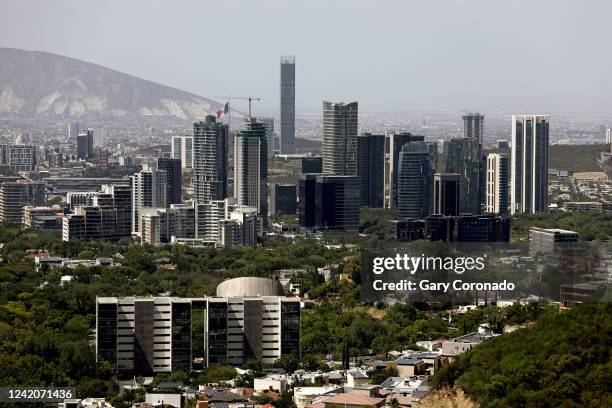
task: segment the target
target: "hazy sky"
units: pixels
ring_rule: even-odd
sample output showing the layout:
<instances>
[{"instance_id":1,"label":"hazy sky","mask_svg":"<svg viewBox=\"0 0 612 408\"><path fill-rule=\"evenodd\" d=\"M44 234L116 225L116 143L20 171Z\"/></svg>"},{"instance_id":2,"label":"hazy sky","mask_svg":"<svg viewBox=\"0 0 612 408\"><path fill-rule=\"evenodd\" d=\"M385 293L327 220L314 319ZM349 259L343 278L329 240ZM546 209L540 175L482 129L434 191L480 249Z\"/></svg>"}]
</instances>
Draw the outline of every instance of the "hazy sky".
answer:
<instances>
[{"instance_id":1,"label":"hazy sky","mask_svg":"<svg viewBox=\"0 0 612 408\"><path fill-rule=\"evenodd\" d=\"M56 0L50 1L0 0L0 46L47 51L93 62L134 75L209 97L228 94L260 96L262 100L255 111L277 111L279 95L279 57L284 54L296 54L296 110L320 111L322 100L359 100L361 111L406 110L462 110L466 109L549 112L553 111L612 112L612 0L565 0L383 1L296 0L292 1L264 0L171 1L135 0Z\"/></svg>"}]
</instances>

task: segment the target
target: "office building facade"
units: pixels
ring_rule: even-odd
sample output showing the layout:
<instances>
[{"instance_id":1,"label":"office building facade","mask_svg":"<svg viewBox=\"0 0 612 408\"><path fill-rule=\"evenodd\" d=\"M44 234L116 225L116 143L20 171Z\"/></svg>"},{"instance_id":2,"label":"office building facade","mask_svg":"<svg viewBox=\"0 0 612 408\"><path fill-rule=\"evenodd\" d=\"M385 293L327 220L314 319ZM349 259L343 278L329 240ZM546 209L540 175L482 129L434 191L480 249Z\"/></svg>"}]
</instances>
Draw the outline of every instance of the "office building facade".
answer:
<instances>
[{"instance_id":1,"label":"office building facade","mask_svg":"<svg viewBox=\"0 0 612 408\"><path fill-rule=\"evenodd\" d=\"M460 203L460 175L455 173L435 173L433 180L433 214L446 215L459 215Z\"/></svg>"},{"instance_id":2,"label":"office building facade","mask_svg":"<svg viewBox=\"0 0 612 408\"><path fill-rule=\"evenodd\" d=\"M480 155L480 146L477 139L469 138L459 138L457 139L451 139L444 142L441 167L441 172L446 173L456 173L460 175L461 197L461 213L481 213L481 179L482 161Z\"/></svg>"},{"instance_id":3,"label":"office building facade","mask_svg":"<svg viewBox=\"0 0 612 408\"><path fill-rule=\"evenodd\" d=\"M360 184L361 206L367 206L371 208L384 208L384 185L385 147L385 135L374 135L367 133L358 137L358 173L360 180Z\"/></svg>"},{"instance_id":4,"label":"office building facade","mask_svg":"<svg viewBox=\"0 0 612 408\"><path fill-rule=\"evenodd\" d=\"M487 154L487 164L486 169L487 173L486 180L486 203L485 212L492 214L507 214L509 202L508 198L509 194L509 188L508 179L509 175L508 162L508 158L506 154L494 153Z\"/></svg>"},{"instance_id":5,"label":"office building facade","mask_svg":"<svg viewBox=\"0 0 612 408\"><path fill-rule=\"evenodd\" d=\"M432 241L484 243L503 242L509 242L510 236L510 219L493 215L465 214L467 215L451 216L434 215L427 217L425 225L425 239Z\"/></svg>"},{"instance_id":6,"label":"office building facade","mask_svg":"<svg viewBox=\"0 0 612 408\"><path fill-rule=\"evenodd\" d=\"M316 225L320 228L326 230L351 231L357 231L359 227L360 193L359 176L339 176L321 175L316 178Z\"/></svg>"},{"instance_id":7,"label":"office building facade","mask_svg":"<svg viewBox=\"0 0 612 408\"><path fill-rule=\"evenodd\" d=\"M357 163L358 149L357 145L358 123L358 103L354 102L346 104L342 103L323 102L323 174L342 176L357 176Z\"/></svg>"},{"instance_id":8,"label":"office building facade","mask_svg":"<svg viewBox=\"0 0 612 408\"><path fill-rule=\"evenodd\" d=\"M385 164L385 207L391 209L397 208L397 182L398 166L400 154L404 145L413 142L424 142L424 136L414 135L408 132L402 132L388 131L386 134L386 143L385 150L389 157L388 161Z\"/></svg>"},{"instance_id":9,"label":"office building facade","mask_svg":"<svg viewBox=\"0 0 612 408\"><path fill-rule=\"evenodd\" d=\"M305 157L301 159L301 174L321 174L323 171L323 158L319 156L312 157Z\"/></svg>"},{"instance_id":10,"label":"office building facade","mask_svg":"<svg viewBox=\"0 0 612 408\"><path fill-rule=\"evenodd\" d=\"M87 133L82 133L77 136L76 150L77 154L77 158L83 160L87 160L89 157L89 139Z\"/></svg>"},{"instance_id":11,"label":"office building facade","mask_svg":"<svg viewBox=\"0 0 612 408\"><path fill-rule=\"evenodd\" d=\"M6 144L4 145L0 145L0 165L5 165L11 168L15 172L31 172L36 170L37 166L37 146L20 144Z\"/></svg>"},{"instance_id":12,"label":"office building facade","mask_svg":"<svg viewBox=\"0 0 612 408\"><path fill-rule=\"evenodd\" d=\"M299 223L302 228L311 229L316 228L317 216L316 184L317 174L302 174L299 179L298 184L298 205Z\"/></svg>"},{"instance_id":13,"label":"office building facade","mask_svg":"<svg viewBox=\"0 0 612 408\"><path fill-rule=\"evenodd\" d=\"M545 115L512 115L512 143L510 167L511 171L510 180L511 185L510 210L511 214L544 212L548 210L548 159L549 137L549 117Z\"/></svg>"},{"instance_id":14,"label":"office building facade","mask_svg":"<svg viewBox=\"0 0 612 408\"><path fill-rule=\"evenodd\" d=\"M280 149L280 154L295 154L295 56L282 56L280 63Z\"/></svg>"},{"instance_id":15,"label":"office building facade","mask_svg":"<svg viewBox=\"0 0 612 408\"><path fill-rule=\"evenodd\" d=\"M283 184L275 183L271 185L270 206L270 214L296 214L297 198L297 186L294 184Z\"/></svg>"},{"instance_id":16,"label":"office building facade","mask_svg":"<svg viewBox=\"0 0 612 408\"><path fill-rule=\"evenodd\" d=\"M433 174L432 163L432 152L428 143L422 142L409 143L404 145L400 153L398 163L397 190L397 201L400 218L412 218L419 219L425 217L430 213L431 200L431 188Z\"/></svg>"},{"instance_id":17,"label":"office building facade","mask_svg":"<svg viewBox=\"0 0 612 408\"><path fill-rule=\"evenodd\" d=\"M549 254L557 251L563 248L567 248L579 240L579 234L573 231L560 229L550 229L534 227L529 228L529 246L530 254L534 255L541 254Z\"/></svg>"},{"instance_id":18,"label":"office building facade","mask_svg":"<svg viewBox=\"0 0 612 408\"><path fill-rule=\"evenodd\" d=\"M205 118L205 122L194 123L193 150L193 179L194 197L197 203L204 203L213 200L223 200L228 196L227 185L228 149L227 151L228 129L227 125L217 122L215 116L209 115Z\"/></svg>"},{"instance_id":19,"label":"office building facade","mask_svg":"<svg viewBox=\"0 0 612 408\"><path fill-rule=\"evenodd\" d=\"M255 360L272 365L279 357L292 355L300 357L300 303L298 298L287 298L279 296L248 296L242 297L180 298L160 297L138 298L96 298L96 353L98 361L104 360L110 363L114 373L121 377L169 373L180 370L189 372L192 368L193 356L203 356L205 366L225 364L242 365L249 360ZM194 349L191 327L196 315L203 319L204 337L202 349Z\"/></svg>"}]
</instances>

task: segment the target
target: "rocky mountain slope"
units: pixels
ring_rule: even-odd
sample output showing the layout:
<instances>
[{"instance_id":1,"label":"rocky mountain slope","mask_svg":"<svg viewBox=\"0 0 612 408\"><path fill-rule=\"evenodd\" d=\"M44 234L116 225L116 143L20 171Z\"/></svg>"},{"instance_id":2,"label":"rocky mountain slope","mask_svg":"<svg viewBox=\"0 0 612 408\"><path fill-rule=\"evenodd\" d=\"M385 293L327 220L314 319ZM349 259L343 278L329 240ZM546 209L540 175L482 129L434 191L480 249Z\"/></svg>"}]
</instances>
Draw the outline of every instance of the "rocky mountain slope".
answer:
<instances>
[{"instance_id":1,"label":"rocky mountain slope","mask_svg":"<svg viewBox=\"0 0 612 408\"><path fill-rule=\"evenodd\" d=\"M8 48L0 48L0 114L22 114L36 117L59 118L78 118L92 115L111 118L152 116L159 117L174 117L187 120L200 120L207 114L215 112L221 106L216 102L190 93L142 79L91 63L49 53Z\"/></svg>"}]
</instances>

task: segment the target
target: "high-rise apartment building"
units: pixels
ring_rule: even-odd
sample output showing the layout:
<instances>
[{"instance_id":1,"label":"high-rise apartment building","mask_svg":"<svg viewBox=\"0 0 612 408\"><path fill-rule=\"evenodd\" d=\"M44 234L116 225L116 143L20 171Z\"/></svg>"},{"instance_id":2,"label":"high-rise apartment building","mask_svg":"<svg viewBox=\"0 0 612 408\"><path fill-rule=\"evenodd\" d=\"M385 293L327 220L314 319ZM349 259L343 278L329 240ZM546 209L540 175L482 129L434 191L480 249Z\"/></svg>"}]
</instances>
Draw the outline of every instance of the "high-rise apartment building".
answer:
<instances>
[{"instance_id":1,"label":"high-rise apartment building","mask_svg":"<svg viewBox=\"0 0 612 408\"><path fill-rule=\"evenodd\" d=\"M259 216L265 221L268 215L268 205L267 190L268 170L267 149L266 130L265 126L254 118L249 118L245 124L245 128L236 134L234 142L234 196L236 197L238 205L250 206L258 209Z\"/></svg>"},{"instance_id":2,"label":"high-rise apartment building","mask_svg":"<svg viewBox=\"0 0 612 408\"><path fill-rule=\"evenodd\" d=\"M486 181L486 203L485 212L493 214L507 214L509 201L508 202L509 188L508 179L509 175L508 158L506 154L494 153L487 154L487 164L486 168L487 172Z\"/></svg>"},{"instance_id":3,"label":"high-rise apartment building","mask_svg":"<svg viewBox=\"0 0 612 408\"><path fill-rule=\"evenodd\" d=\"M385 133L387 139L385 149L389 156L388 162L385 162L385 174L384 178L385 182L385 207L392 209L397 208L397 180L399 157L403 147L405 144L413 142L424 142L424 136L414 135L408 132L395 132L389 131Z\"/></svg>"},{"instance_id":4,"label":"high-rise apartment building","mask_svg":"<svg viewBox=\"0 0 612 408\"><path fill-rule=\"evenodd\" d=\"M511 160L510 164L511 172L510 178L511 182L510 214L523 213L534 213L548 211L548 159L549 137L549 117L545 115L512 115L512 139Z\"/></svg>"},{"instance_id":5,"label":"high-rise apartment building","mask_svg":"<svg viewBox=\"0 0 612 408\"><path fill-rule=\"evenodd\" d=\"M181 135L172 135L171 144L171 156L172 158L181 160L181 167L184 169L193 169L193 163L194 157L193 144L194 136L190 135ZM194 123L194 134L196 126Z\"/></svg>"},{"instance_id":6,"label":"high-rise apartment building","mask_svg":"<svg viewBox=\"0 0 612 408\"><path fill-rule=\"evenodd\" d=\"M194 197L197 203L204 203L214 200L223 200L228 196L227 187L227 179L228 153L227 149L228 127L220 122L218 122L214 116L209 115L205 118L205 122L194 123L193 150L193 179Z\"/></svg>"},{"instance_id":7,"label":"high-rise apartment building","mask_svg":"<svg viewBox=\"0 0 612 408\"><path fill-rule=\"evenodd\" d=\"M450 215L452 216L459 215L460 203L460 175L455 173L435 173L433 180L433 214L442 215Z\"/></svg>"},{"instance_id":8,"label":"high-rise apartment building","mask_svg":"<svg viewBox=\"0 0 612 408\"><path fill-rule=\"evenodd\" d=\"M476 140L482 146L484 135L484 114L479 113L475 112L467 112L462 115L464 126L464 138L468 138Z\"/></svg>"},{"instance_id":9,"label":"high-rise apartment building","mask_svg":"<svg viewBox=\"0 0 612 408\"><path fill-rule=\"evenodd\" d=\"M430 213L431 200L431 188L433 172L432 163L433 160L432 151L429 144L424 142L412 142L404 145L399 155L398 165L397 188L397 200L399 212L401 218L414 218L419 219L425 217Z\"/></svg>"},{"instance_id":10,"label":"high-rise apartment building","mask_svg":"<svg viewBox=\"0 0 612 408\"><path fill-rule=\"evenodd\" d=\"M295 56L282 56L280 63L280 144L280 154L291 154L295 153Z\"/></svg>"},{"instance_id":11,"label":"high-rise apartment building","mask_svg":"<svg viewBox=\"0 0 612 408\"><path fill-rule=\"evenodd\" d=\"M360 180L360 184L361 206L367 206L371 208L384 208L384 177L385 155L385 135L375 135L367 133L358 137L358 173Z\"/></svg>"},{"instance_id":12,"label":"high-rise apartment building","mask_svg":"<svg viewBox=\"0 0 612 408\"><path fill-rule=\"evenodd\" d=\"M166 173L167 182L166 203L165 207L169 207L172 204L178 204L182 202L182 176L181 163L180 159L168 158L157 158L157 169L167 172Z\"/></svg>"},{"instance_id":13,"label":"high-rise apartment building","mask_svg":"<svg viewBox=\"0 0 612 408\"><path fill-rule=\"evenodd\" d=\"M358 176L357 163L358 149L357 145L358 123L358 102L353 102L348 104L342 103L334 103L325 101L323 105L323 173L330 175L347 176Z\"/></svg>"},{"instance_id":14,"label":"high-rise apartment building","mask_svg":"<svg viewBox=\"0 0 612 408\"><path fill-rule=\"evenodd\" d=\"M167 189L167 175L165 171L145 168L143 170L133 175L131 179L132 181L132 233L140 233L140 226L142 209L147 208L165 208L167 201L166 197Z\"/></svg>"}]
</instances>

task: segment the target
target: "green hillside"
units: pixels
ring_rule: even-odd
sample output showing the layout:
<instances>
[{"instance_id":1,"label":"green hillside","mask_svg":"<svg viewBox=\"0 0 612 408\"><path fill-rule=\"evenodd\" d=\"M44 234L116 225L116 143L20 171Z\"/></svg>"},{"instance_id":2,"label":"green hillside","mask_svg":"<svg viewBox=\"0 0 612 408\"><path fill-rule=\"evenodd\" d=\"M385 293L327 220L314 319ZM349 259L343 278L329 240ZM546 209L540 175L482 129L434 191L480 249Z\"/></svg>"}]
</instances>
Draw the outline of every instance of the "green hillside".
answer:
<instances>
[{"instance_id":1,"label":"green hillside","mask_svg":"<svg viewBox=\"0 0 612 408\"><path fill-rule=\"evenodd\" d=\"M602 171L597 162L599 156L602 151L610 151L610 145L604 144L593 144L591 145L551 145L549 149L549 168L552 168L577 172Z\"/></svg>"},{"instance_id":2,"label":"green hillside","mask_svg":"<svg viewBox=\"0 0 612 408\"><path fill-rule=\"evenodd\" d=\"M551 311L538 320L534 326L495 338L465 353L435 374L434 384L438 386L454 386L465 391L484 408L519 407L561 407L565 408L582 407L612 407L612 364L610 360L610 350L612 346L612 304L597 304L582 304L566 312Z\"/></svg>"}]
</instances>

